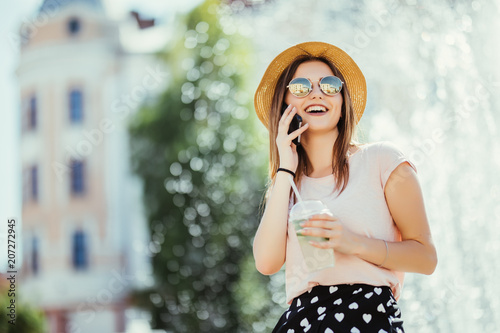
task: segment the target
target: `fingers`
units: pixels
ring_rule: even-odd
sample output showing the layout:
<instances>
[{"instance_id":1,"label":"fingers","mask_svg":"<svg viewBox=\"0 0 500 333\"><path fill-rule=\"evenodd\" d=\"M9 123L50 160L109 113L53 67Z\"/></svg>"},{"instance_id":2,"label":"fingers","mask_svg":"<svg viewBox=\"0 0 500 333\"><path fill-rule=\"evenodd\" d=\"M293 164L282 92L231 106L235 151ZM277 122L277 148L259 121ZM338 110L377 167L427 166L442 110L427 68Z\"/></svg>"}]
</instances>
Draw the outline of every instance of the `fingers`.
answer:
<instances>
[{"instance_id":1,"label":"fingers","mask_svg":"<svg viewBox=\"0 0 500 333\"><path fill-rule=\"evenodd\" d=\"M309 123L306 123L298 129L289 134L289 139L292 140L296 138L308 129L309 125Z\"/></svg>"},{"instance_id":2,"label":"fingers","mask_svg":"<svg viewBox=\"0 0 500 333\"><path fill-rule=\"evenodd\" d=\"M318 237L328 238L328 239L333 237L336 233L335 231L329 229L319 228L305 228L297 230L297 234L305 236Z\"/></svg>"},{"instance_id":3,"label":"fingers","mask_svg":"<svg viewBox=\"0 0 500 333\"><path fill-rule=\"evenodd\" d=\"M331 242L329 241L318 242L316 241L309 241L309 245L310 244L315 247L322 249L328 249L332 248Z\"/></svg>"},{"instance_id":4,"label":"fingers","mask_svg":"<svg viewBox=\"0 0 500 333\"><path fill-rule=\"evenodd\" d=\"M284 111L280 119L279 123L280 125L284 124L285 121L288 116L294 109L294 108L291 103L290 105L287 106L287 107Z\"/></svg>"},{"instance_id":5,"label":"fingers","mask_svg":"<svg viewBox=\"0 0 500 333\"><path fill-rule=\"evenodd\" d=\"M287 132L291 122L297 111L297 109L290 104L285 110L280 120L279 125L279 129L286 129Z\"/></svg>"},{"instance_id":6,"label":"fingers","mask_svg":"<svg viewBox=\"0 0 500 333\"><path fill-rule=\"evenodd\" d=\"M309 220L300 224L301 228L298 232L302 235L322 237L329 238L335 234L342 231L342 224L334 217L327 214L313 215Z\"/></svg>"},{"instance_id":7,"label":"fingers","mask_svg":"<svg viewBox=\"0 0 500 333\"><path fill-rule=\"evenodd\" d=\"M324 214L320 214L312 215L307 221L303 222L304 227L305 226L318 227L323 227L330 224L327 222L333 222L338 221L338 218L330 214L322 213Z\"/></svg>"}]
</instances>

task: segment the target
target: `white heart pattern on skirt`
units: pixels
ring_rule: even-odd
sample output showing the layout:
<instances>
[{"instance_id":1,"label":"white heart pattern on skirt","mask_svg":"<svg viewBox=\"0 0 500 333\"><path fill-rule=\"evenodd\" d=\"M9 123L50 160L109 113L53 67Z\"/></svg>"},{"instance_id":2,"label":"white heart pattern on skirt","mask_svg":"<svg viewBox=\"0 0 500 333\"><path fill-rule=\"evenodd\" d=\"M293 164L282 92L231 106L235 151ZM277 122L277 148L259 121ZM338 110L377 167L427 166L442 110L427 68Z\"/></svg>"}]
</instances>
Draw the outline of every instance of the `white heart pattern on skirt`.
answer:
<instances>
[{"instance_id":1,"label":"white heart pattern on skirt","mask_svg":"<svg viewBox=\"0 0 500 333\"><path fill-rule=\"evenodd\" d=\"M353 333L360 333L360 330L358 329L359 328L353 327L350 332Z\"/></svg>"},{"instance_id":2,"label":"white heart pattern on skirt","mask_svg":"<svg viewBox=\"0 0 500 333\"><path fill-rule=\"evenodd\" d=\"M382 303L377 307L377 311L382 313L386 313L385 309Z\"/></svg>"},{"instance_id":3,"label":"white heart pattern on skirt","mask_svg":"<svg viewBox=\"0 0 500 333\"><path fill-rule=\"evenodd\" d=\"M359 288L359 289L353 292L353 294L356 294L362 291L362 288Z\"/></svg>"},{"instance_id":4,"label":"white heart pattern on skirt","mask_svg":"<svg viewBox=\"0 0 500 333\"><path fill-rule=\"evenodd\" d=\"M359 307L357 303L355 302L354 302L349 305L349 309L358 309Z\"/></svg>"},{"instance_id":5,"label":"white heart pattern on skirt","mask_svg":"<svg viewBox=\"0 0 500 333\"><path fill-rule=\"evenodd\" d=\"M315 303L319 300L318 296L316 296L311 300L311 304Z\"/></svg>"},{"instance_id":6,"label":"white heart pattern on skirt","mask_svg":"<svg viewBox=\"0 0 500 333\"><path fill-rule=\"evenodd\" d=\"M344 314L342 313L337 313L334 315L336 319L340 322L344 319Z\"/></svg>"},{"instance_id":7,"label":"white heart pattern on skirt","mask_svg":"<svg viewBox=\"0 0 500 333\"><path fill-rule=\"evenodd\" d=\"M329 290L330 294L331 294L337 291L338 289L338 287L336 286L330 286Z\"/></svg>"},{"instance_id":8,"label":"white heart pattern on skirt","mask_svg":"<svg viewBox=\"0 0 500 333\"><path fill-rule=\"evenodd\" d=\"M340 305L342 303L342 299L340 298L336 300L336 302L335 300L333 304L336 305Z\"/></svg>"},{"instance_id":9,"label":"white heart pattern on skirt","mask_svg":"<svg viewBox=\"0 0 500 333\"><path fill-rule=\"evenodd\" d=\"M365 294L365 296L368 300L373 294L373 292L368 292L370 293Z\"/></svg>"},{"instance_id":10,"label":"white heart pattern on skirt","mask_svg":"<svg viewBox=\"0 0 500 333\"><path fill-rule=\"evenodd\" d=\"M367 324L371 321L372 317L372 315L370 314L363 314L363 319Z\"/></svg>"},{"instance_id":11,"label":"white heart pattern on skirt","mask_svg":"<svg viewBox=\"0 0 500 333\"><path fill-rule=\"evenodd\" d=\"M374 292L378 294L376 295L380 295L382 291L382 289L377 287L375 289L374 287Z\"/></svg>"}]
</instances>

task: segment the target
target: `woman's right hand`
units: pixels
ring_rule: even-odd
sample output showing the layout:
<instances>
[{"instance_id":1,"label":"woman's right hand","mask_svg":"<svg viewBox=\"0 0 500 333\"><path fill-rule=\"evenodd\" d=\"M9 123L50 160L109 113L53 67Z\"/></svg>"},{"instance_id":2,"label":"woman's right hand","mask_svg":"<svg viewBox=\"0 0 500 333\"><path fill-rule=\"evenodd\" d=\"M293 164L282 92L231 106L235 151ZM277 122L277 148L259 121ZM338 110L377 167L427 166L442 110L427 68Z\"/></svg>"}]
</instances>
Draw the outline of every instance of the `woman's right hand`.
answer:
<instances>
[{"instance_id":1,"label":"woman's right hand","mask_svg":"<svg viewBox=\"0 0 500 333\"><path fill-rule=\"evenodd\" d=\"M288 134L290 124L297 111L295 107L290 104L285 110L279 122L278 129L278 134L276 138L276 143L278 148L280 161L280 167L288 169L295 173L298 165L298 160L297 147L292 141L305 131L309 126L309 124L305 124L298 129L293 132Z\"/></svg>"}]
</instances>

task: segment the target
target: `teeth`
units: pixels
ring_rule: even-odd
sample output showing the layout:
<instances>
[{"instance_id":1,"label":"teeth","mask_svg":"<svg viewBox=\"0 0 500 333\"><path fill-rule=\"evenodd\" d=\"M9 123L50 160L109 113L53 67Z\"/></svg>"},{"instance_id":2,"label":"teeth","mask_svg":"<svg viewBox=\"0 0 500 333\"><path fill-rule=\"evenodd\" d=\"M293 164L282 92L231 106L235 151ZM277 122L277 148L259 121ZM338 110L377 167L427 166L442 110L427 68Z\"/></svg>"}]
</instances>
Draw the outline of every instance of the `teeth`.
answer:
<instances>
[{"instance_id":1,"label":"teeth","mask_svg":"<svg viewBox=\"0 0 500 333\"><path fill-rule=\"evenodd\" d=\"M310 113L308 112L326 112L326 108L322 106L312 106L308 108L307 107L306 112Z\"/></svg>"}]
</instances>

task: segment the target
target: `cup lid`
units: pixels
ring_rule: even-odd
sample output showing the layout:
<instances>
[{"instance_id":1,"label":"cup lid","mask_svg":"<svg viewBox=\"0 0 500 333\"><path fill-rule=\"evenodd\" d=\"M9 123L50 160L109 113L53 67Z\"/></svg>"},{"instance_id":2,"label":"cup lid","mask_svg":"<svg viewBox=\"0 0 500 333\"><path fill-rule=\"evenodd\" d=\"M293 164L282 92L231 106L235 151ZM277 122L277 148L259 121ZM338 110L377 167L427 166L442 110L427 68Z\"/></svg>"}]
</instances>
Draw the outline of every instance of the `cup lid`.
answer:
<instances>
[{"instance_id":1,"label":"cup lid","mask_svg":"<svg viewBox=\"0 0 500 333\"><path fill-rule=\"evenodd\" d=\"M318 200L305 200L296 203L291 209L290 214L290 218L304 218L312 215L319 214L327 213L331 214L329 210L326 205L322 202Z\"/></svg>"}]
</instances>

